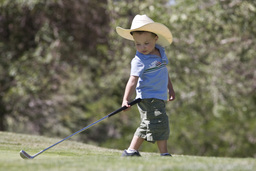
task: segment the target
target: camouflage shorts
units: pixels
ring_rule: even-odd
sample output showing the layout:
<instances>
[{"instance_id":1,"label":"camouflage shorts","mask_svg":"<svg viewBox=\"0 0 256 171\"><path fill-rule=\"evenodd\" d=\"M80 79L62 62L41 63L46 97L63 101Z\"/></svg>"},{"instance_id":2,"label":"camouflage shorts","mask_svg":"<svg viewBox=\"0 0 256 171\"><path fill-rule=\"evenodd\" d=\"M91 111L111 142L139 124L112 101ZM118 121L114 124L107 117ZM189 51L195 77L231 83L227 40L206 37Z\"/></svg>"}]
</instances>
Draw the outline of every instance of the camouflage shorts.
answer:
<instances>
[{"instance_id":1,"label":"camouflage shorts","mask_svg":"<svg viewBox=\"0 0 256 171\"><path fill-rule=\"evenodd\" d=\"M169 129L169 122L168 117L166 114L165 106L165 102L163 100L155 99L144 99L138 104L138 108L141 116L141 122L140 126L136 129L135 135L144 139L147 141L154 143L155 141L162 140L167 140L169 137L170 130Z\"/></svg>"}]
</instances>

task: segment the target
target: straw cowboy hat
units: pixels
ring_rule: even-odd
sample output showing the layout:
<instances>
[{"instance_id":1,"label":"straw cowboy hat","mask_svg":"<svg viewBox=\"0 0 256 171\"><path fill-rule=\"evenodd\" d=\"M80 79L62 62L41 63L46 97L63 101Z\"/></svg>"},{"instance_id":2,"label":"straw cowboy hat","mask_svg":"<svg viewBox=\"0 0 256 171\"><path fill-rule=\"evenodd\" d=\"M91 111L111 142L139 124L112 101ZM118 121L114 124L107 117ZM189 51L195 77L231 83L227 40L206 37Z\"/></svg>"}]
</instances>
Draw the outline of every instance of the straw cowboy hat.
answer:
<instances>
[{"instance_id":1,"label":"straw cowboy hat","mask_svg":"<svg viewBox=\"0 0 256 171\"><path fill-rule=\"evenodd\" d=\"M146 31L151 32L157 34L158 38L157 42L156 43L164 47L170 45L172 42L172 35L169 29L164 25L160 23L155 22L146 15L136 15L134 18L130 29L125 29L120 27L116 27L116 30L119 35L124 38L130 40L134 40L132 34L131 36L131 32L136 31Z\"/></svg>"}]
</instances>

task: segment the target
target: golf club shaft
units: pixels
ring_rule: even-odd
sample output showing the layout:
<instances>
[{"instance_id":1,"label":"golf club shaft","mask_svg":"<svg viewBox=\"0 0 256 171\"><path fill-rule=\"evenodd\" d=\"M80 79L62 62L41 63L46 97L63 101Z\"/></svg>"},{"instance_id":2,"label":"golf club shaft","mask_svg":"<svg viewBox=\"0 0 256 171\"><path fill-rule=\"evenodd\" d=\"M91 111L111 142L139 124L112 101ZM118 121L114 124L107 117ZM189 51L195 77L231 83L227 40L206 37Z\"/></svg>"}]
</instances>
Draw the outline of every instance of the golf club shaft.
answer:
<instances>
[{"instance_id":1,"label":"golf club shaft","mask_svg":"<svg viewBox=\"0 0 256 171\"><path fill-rule=\"evenodd\" d=\"M71 135L69 135L69 136L54 144L50 146L43 150L42 150L31 157L33 157L33 158L47 150L55 146L68 139L77 134L78 134L92 126L100 122L109 116L106 116L101 119L91 124L76 132Z\"/></svg>"},{"instance_id":2,"label":"golf club shaft","mask_svg":"<svg viewBox=\"0 0 256 171\"><path fill-rule=\"evenodd\" d=\"M124 106L120 108L107 115L99 120L85 127L69 136L54 144L43 150L42 150L34 155L30 157L33 158L44 152L49 149L66 140L77 134L78 134L92 126L100 122L105 119L114 115L128 108L129 107ZM141 101L140 97L139 99L136 99L129 103L130 107L131 106L135 104L140 102Z\"/></svg>"}]
</instances>

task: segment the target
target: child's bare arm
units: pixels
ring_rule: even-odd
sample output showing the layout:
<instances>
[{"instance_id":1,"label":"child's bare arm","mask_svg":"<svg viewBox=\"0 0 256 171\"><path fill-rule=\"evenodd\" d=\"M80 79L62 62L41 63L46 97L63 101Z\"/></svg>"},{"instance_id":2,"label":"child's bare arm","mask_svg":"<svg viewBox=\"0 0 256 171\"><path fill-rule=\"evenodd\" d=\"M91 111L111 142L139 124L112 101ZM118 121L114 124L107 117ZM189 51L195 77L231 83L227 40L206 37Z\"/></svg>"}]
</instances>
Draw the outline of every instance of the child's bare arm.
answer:
<instances>
[{"instance_id":1,"label":"child's bare arm","mask_svg":"<svg viewBox=\"0 0 256 171\"><path fill-rule=\"evenodd\" d=\"M168 78L168 87L169 97L168 101L173 101L175 98L175 94L171 81L169 75Z\"/></svg>"},{"instance_id":2,"label":"child's bare arm","mask_svg":"<svg viewBox=\"0 0 256 171\"><path fill-rule=\"evenodd\" d=\"M129 100L130 102L131 97L135 91L138 80L139 77L135 76L130 76L129 80L128 81L126 86L124 95L123 100L122 106L125 106L130 107L130 105L128 105Z\"/></svg>"}]
</instances>

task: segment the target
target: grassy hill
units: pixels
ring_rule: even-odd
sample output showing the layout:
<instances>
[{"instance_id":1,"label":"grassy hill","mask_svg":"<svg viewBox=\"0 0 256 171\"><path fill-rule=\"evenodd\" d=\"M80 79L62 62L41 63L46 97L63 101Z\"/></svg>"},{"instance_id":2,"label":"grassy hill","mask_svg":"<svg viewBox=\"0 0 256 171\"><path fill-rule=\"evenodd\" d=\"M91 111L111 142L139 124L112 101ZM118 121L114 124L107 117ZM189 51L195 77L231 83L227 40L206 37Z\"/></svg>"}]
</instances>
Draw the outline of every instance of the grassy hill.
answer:
<instances>
[{"instance_id":1,"label":"grassy hill","mask_svg":"<svg viewBox=\"0 0 256 171\"><path fill-rule=\"evenodd\" d=\"M41 171L45 170L50 171L70 171L74 170L93 171L136 171L148 171L175 170L180 171L188 170L223 171L245 171L254 170L256 167L256 159L252 158L231 158L209 157L188 156L182 155L175 155L172 157L161 157L156 153L147 153L143 152L141 153L142 157L128 158L121 157L121 151L119 150L107 149L68 140L52 148L31 160L25 160L20 157L19 152L21 149L32 155L61 140L59 139L42 137L4 132L0 132L0 171L15 171L19 170L23 171Z\"/></svg>"}]
</instances>

